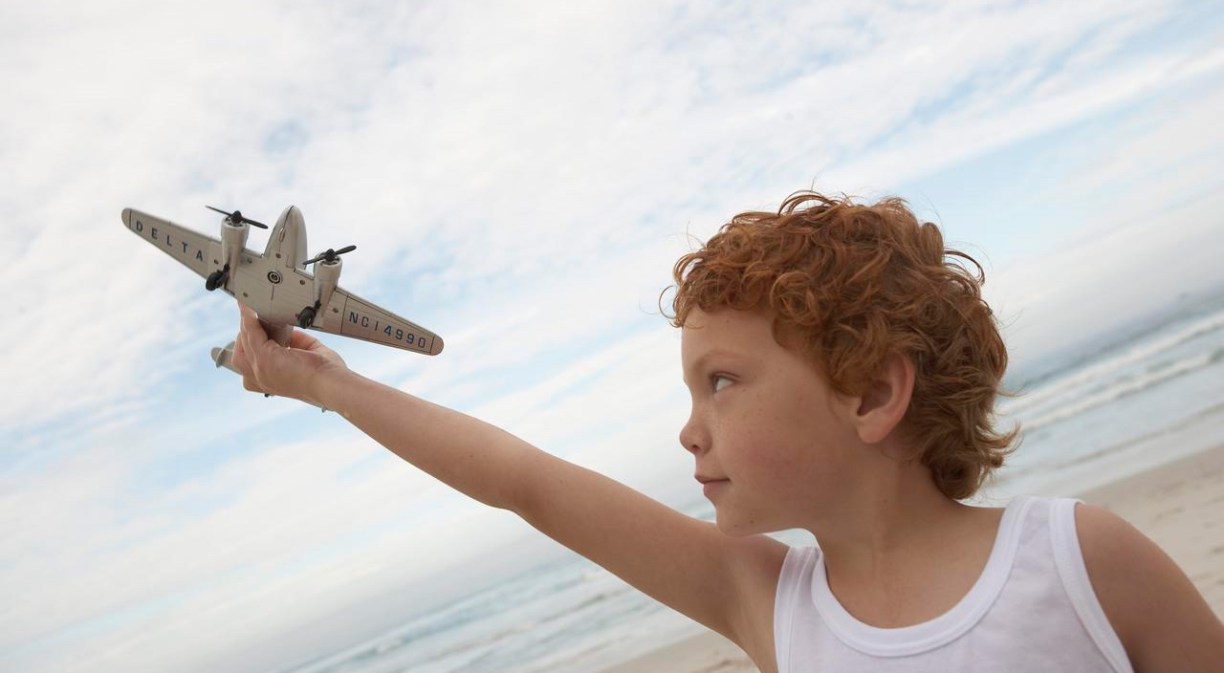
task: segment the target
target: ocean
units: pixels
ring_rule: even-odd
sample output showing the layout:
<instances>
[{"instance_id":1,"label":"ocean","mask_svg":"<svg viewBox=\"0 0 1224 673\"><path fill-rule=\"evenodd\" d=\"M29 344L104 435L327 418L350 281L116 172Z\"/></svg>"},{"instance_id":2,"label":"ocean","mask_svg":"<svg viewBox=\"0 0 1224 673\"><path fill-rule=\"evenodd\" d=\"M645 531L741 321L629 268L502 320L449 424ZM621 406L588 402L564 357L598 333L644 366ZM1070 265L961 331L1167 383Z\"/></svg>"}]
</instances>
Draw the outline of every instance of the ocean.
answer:
<instances>
[{"instance_id":1,"label":"ocean","mask_svg":"<svg viewBox=\"0 0 1224 673\"><path fill-rule=\"evenodd\" d=\"M1217 306L1189 313L1087 357L1024 387L1022 396L1002 400L998 407L1003 424L1019 422L1024 430L1020 447L976 501L998 505L1017 494L1072 495L1224 443L1224 308ZM408 621L386 634L282 673L483 673L585 672L598 670L698 632L703 628L642 595L583 558L574 556L536 569ZM712 508L702 500L687 510L694 516L712 519ZM811 539L799 530L779 535L783 540L797 544Z\"/></svg>"}]
</instances>

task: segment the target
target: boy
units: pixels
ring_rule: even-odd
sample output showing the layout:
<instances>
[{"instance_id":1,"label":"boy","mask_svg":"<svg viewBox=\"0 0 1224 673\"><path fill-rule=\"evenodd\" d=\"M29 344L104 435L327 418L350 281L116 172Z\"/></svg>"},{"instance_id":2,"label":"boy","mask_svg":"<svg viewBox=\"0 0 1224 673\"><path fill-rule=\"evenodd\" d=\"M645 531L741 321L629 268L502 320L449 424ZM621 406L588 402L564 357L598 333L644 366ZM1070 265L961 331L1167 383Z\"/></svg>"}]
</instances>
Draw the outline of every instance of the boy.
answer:
<instances>
[{"instance_id":1,"label":"boy","mask_svg":"<svg viewBox=\"0 0 1224 673\"><path fill-rule=\"evenodd\" d=\"M1224 628L1182 572L1156 546L1112 513L1066 500L1019 498L1003 510L962 505L1004 458L1017 431L1000 435L991 428L991 411L1008 358L991 313L979 294L983 278L945 260L968 255L945 248L935 225L919 224L901 200L887 199L870 207L803 192L786 200L777 213L743 213L700 249L676 263L675 325L682 328L682 365L693 408L679 441L695 457L695 476L716 508L716 526L689 518L609 479L550 455L497 428L361 377L313 337L298 331L286 349L267 339L254 313L244 307L234 361L247 389L302 399L336 411L394 453L480 502L513 511L545 534L603 566L633 586L739 644L763 672L820 670L1209 671L1224 661ZM791 549L762 533L800 527L814 533L820 548Z\"/></svg>"}]
</instances>

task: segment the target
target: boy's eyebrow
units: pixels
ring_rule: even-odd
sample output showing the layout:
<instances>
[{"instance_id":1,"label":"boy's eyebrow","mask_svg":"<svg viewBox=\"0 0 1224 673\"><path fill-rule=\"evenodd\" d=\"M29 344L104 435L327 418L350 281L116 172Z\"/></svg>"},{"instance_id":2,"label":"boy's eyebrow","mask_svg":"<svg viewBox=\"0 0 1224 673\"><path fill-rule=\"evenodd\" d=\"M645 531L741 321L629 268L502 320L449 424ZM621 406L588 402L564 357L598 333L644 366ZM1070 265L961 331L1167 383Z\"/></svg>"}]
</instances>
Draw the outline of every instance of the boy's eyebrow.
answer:
<instances>
[{"instance_id":1,"label":"boy's eyebrow","mask_svg":"<svg viewBox=\"0 0 1224 673\"><path fill-rule=\"evenodd\" d=\"M701 369L705 362L716 357L726 357L737 358L741 357L738 353L722 348L715 348L703 353L695 359L690 368L686 368L684 372L685 375L683 379L687 384L687 373L691 371L697 371Z\"/></svg>"}]
</instances>

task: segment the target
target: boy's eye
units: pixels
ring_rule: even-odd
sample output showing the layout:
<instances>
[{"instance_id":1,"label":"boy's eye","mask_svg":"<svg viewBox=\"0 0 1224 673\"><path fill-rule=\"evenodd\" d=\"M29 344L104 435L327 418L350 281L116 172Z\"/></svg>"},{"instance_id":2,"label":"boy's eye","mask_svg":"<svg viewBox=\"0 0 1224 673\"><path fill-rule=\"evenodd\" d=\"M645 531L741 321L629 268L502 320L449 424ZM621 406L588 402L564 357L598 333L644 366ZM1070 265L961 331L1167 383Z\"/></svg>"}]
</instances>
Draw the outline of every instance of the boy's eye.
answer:
<instances>
[{"instance_id":1,"label":"boy's eye","mask_svg":"<svg viewBox=\"0 0 1224 673\"><path fill-rule=\"evenodd\" d=\"M715 374L711 376L711 383L714 391L717 392L724 388L732 382L732 379L722 374Z\"/></svg>"}]
</instances>

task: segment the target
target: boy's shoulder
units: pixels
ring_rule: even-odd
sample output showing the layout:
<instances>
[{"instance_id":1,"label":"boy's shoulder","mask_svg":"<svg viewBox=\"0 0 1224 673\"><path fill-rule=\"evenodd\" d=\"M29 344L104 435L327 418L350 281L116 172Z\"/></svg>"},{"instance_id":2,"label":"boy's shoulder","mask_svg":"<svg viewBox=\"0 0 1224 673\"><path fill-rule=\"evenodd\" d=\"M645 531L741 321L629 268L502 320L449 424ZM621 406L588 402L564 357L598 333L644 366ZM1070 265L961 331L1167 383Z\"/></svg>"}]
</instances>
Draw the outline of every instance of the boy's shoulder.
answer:
<instances>
[{"instance_id":1,"label":"boy's shoulder","mask_svg":"<svg viewBox=\"0 0 1224 673\"><path fill-rule=\"evenodd\" d=\"M1075 507L1075 527L1083 561L1094 591L1114 630L1125 645L1135 629L1136 613L1132 604L1134 597L1133 585L1136 574L1144 565L1151 565L1148 546L1155 546L1121 517L1102 507L1078 502Z\"/></svg>"},{"instance_id":2,"label":"boy's shoulder","mask_svg":"<svg viewBox=\"0 0 1224 673\"><path fill-rule=\"evenodd\" d=\"M1182 670L1211 670L1206 657L1224 655L1224 629L1193 584L1171 558L1131 524L1103 507L1080 503L1075 508L1076 531L1084 564L1097 599L1137 671L1174 668ZM1200 669L1195 664L1206 664Z\"/></svg>"}]
</instances>

